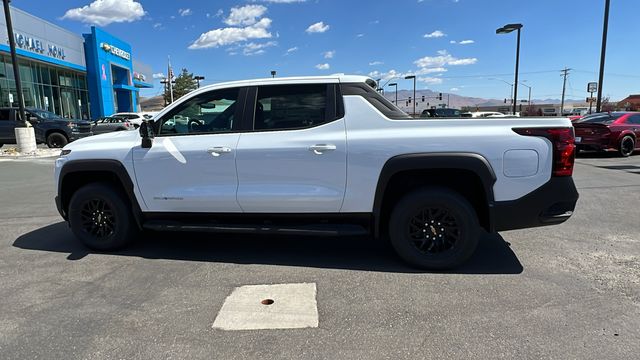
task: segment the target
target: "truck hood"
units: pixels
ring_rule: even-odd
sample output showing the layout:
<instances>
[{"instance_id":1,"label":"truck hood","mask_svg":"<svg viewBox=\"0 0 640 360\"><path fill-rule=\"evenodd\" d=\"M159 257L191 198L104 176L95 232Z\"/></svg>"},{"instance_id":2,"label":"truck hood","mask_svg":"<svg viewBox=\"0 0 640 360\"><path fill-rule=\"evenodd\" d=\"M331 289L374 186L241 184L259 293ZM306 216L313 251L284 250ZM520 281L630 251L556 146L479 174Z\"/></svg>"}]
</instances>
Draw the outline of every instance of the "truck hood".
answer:
<instances>
[{"instance_id":1,"label":"truck hood","mask_svg":"<svg viewBox=\"0 0 640 360\"><path fill-rule=\"evenodd\" d=\"M65 146L63 150L70 150L95 149L106 149L126 147L130 147L140 143L141 139L138 131L117 131L98 135L91 136L74 141Z\"/></svg>"}]
</instances>

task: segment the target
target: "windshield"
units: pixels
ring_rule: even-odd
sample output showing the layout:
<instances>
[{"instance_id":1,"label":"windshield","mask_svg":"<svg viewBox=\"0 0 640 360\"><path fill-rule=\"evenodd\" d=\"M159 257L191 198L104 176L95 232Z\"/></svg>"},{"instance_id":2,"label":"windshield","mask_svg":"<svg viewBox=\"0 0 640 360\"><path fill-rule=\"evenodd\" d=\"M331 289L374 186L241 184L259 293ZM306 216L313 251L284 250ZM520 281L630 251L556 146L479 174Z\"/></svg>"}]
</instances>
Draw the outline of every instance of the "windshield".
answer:
<instances>
[{"instance_id":1,"label":"windshield","mask_svg":"<svg viewBox=\"0 0 640 360\"><path fill-rule=\"evenodd\" d=\"M617 120L619 118L625 114L617 113L613 113L609 114L608 113L604 114L597 114L585 117L582 119L578 120L579 123L593 123L610 124Z\"/></svg>"},{"instance_id":2,"label":"windshield","mask_svg":"<svg viewBox=\"0 0 640 360\"><path fill-rule=\"evenodd\" d=\"M34 109L29 109L28 111L37 116L44 119L60 119L62 118L58 115L52 112L44 110Z\"/></svg>"}]
</instances>

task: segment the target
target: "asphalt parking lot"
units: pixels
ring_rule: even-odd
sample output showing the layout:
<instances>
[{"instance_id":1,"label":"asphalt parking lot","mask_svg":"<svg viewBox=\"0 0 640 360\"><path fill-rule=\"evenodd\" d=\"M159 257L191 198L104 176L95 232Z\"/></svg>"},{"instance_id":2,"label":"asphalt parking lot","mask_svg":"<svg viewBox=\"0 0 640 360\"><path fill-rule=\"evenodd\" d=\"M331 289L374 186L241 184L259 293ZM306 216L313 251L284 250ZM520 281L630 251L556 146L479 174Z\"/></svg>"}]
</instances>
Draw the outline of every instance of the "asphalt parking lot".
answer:
<instances>
[{"instance_id":1,"label":"asphalt parking lot","mask_svg":"<svg viewBox=\"0 0 640 360\"><path fill-rule=\"evenodd\" d=\"M130 248L115 254L92 253L78 244L55 210L52 160L0 161L0 340L0 359L156 359L235 358L350 359L523 358L636 359L640 350L640 154L624 159L609 155L587 154L578 158L574 177L581 196L574 216L564 225L486 235L470 263L456 271L444 273L418 272L402 264L396 257L367 239L269 238L254 236L215 236L203 234L148 234ZM318 327L295 329L226 331L211 327L224 302L236 287L247 285L313 283L316 287Z\"/></svg>"}]
</instances>

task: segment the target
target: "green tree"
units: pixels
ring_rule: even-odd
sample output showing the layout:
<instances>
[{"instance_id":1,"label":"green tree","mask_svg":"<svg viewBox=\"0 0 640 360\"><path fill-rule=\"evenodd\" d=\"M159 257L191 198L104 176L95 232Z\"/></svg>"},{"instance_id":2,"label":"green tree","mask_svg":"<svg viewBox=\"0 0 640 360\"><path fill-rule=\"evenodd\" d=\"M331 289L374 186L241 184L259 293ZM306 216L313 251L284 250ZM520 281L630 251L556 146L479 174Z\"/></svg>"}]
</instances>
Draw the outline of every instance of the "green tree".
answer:
<instances>
[{"instance_id":1,"label":"green tree","mask_svg":"<svg viewBox=\"0 0 640 360\"><path fill-rule=\"evenodd\" d=\"M173 86L173 97L174 101L197 88L197 82L194 78L194 74L189 72L186 68L183 68L180 74L175 78L175 83L171 86ZM164 97L167 104L171 102L171 97L170 92L168 86L165 89Z\"/></svg>"}]
</instances>

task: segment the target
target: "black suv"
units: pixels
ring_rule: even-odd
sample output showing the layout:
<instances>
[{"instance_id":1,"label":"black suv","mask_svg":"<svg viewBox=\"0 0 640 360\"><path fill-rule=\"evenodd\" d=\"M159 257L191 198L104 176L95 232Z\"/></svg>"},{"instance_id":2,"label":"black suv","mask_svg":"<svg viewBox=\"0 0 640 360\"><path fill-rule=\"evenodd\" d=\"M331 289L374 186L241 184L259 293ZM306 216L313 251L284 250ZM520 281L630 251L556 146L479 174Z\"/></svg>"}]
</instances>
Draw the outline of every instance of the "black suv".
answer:
<instances>
[{"instance_id":1,"label":"black suv","mask_svg":"<svg viewBox=\"0 0 640 360\"><path fill-rule=\"evenodd\" d=\"M51 148L59 148L63 147L69 142L84 137L92 135L92 124L88 121L72 119L65 119L51 112L44 110L32 108L26 108L26 115L28 120L34 128L37 143L45 143ZM0 108L0 147L7 143L16 144L15 129L18 124L19 114L19 108Z\"/></svg>"},{"instance_id":2,"label":"black suv","mask_svg":"<svg viewBox=\"0 0 640 360\"><path fill-rule=\"evenodd\" d=\"M445 108L438 108L434 109L424 109L420 116L421 118L438 117L471 117L470 113L462 113L459 109Z\"/></svg>"}]
</instances>

